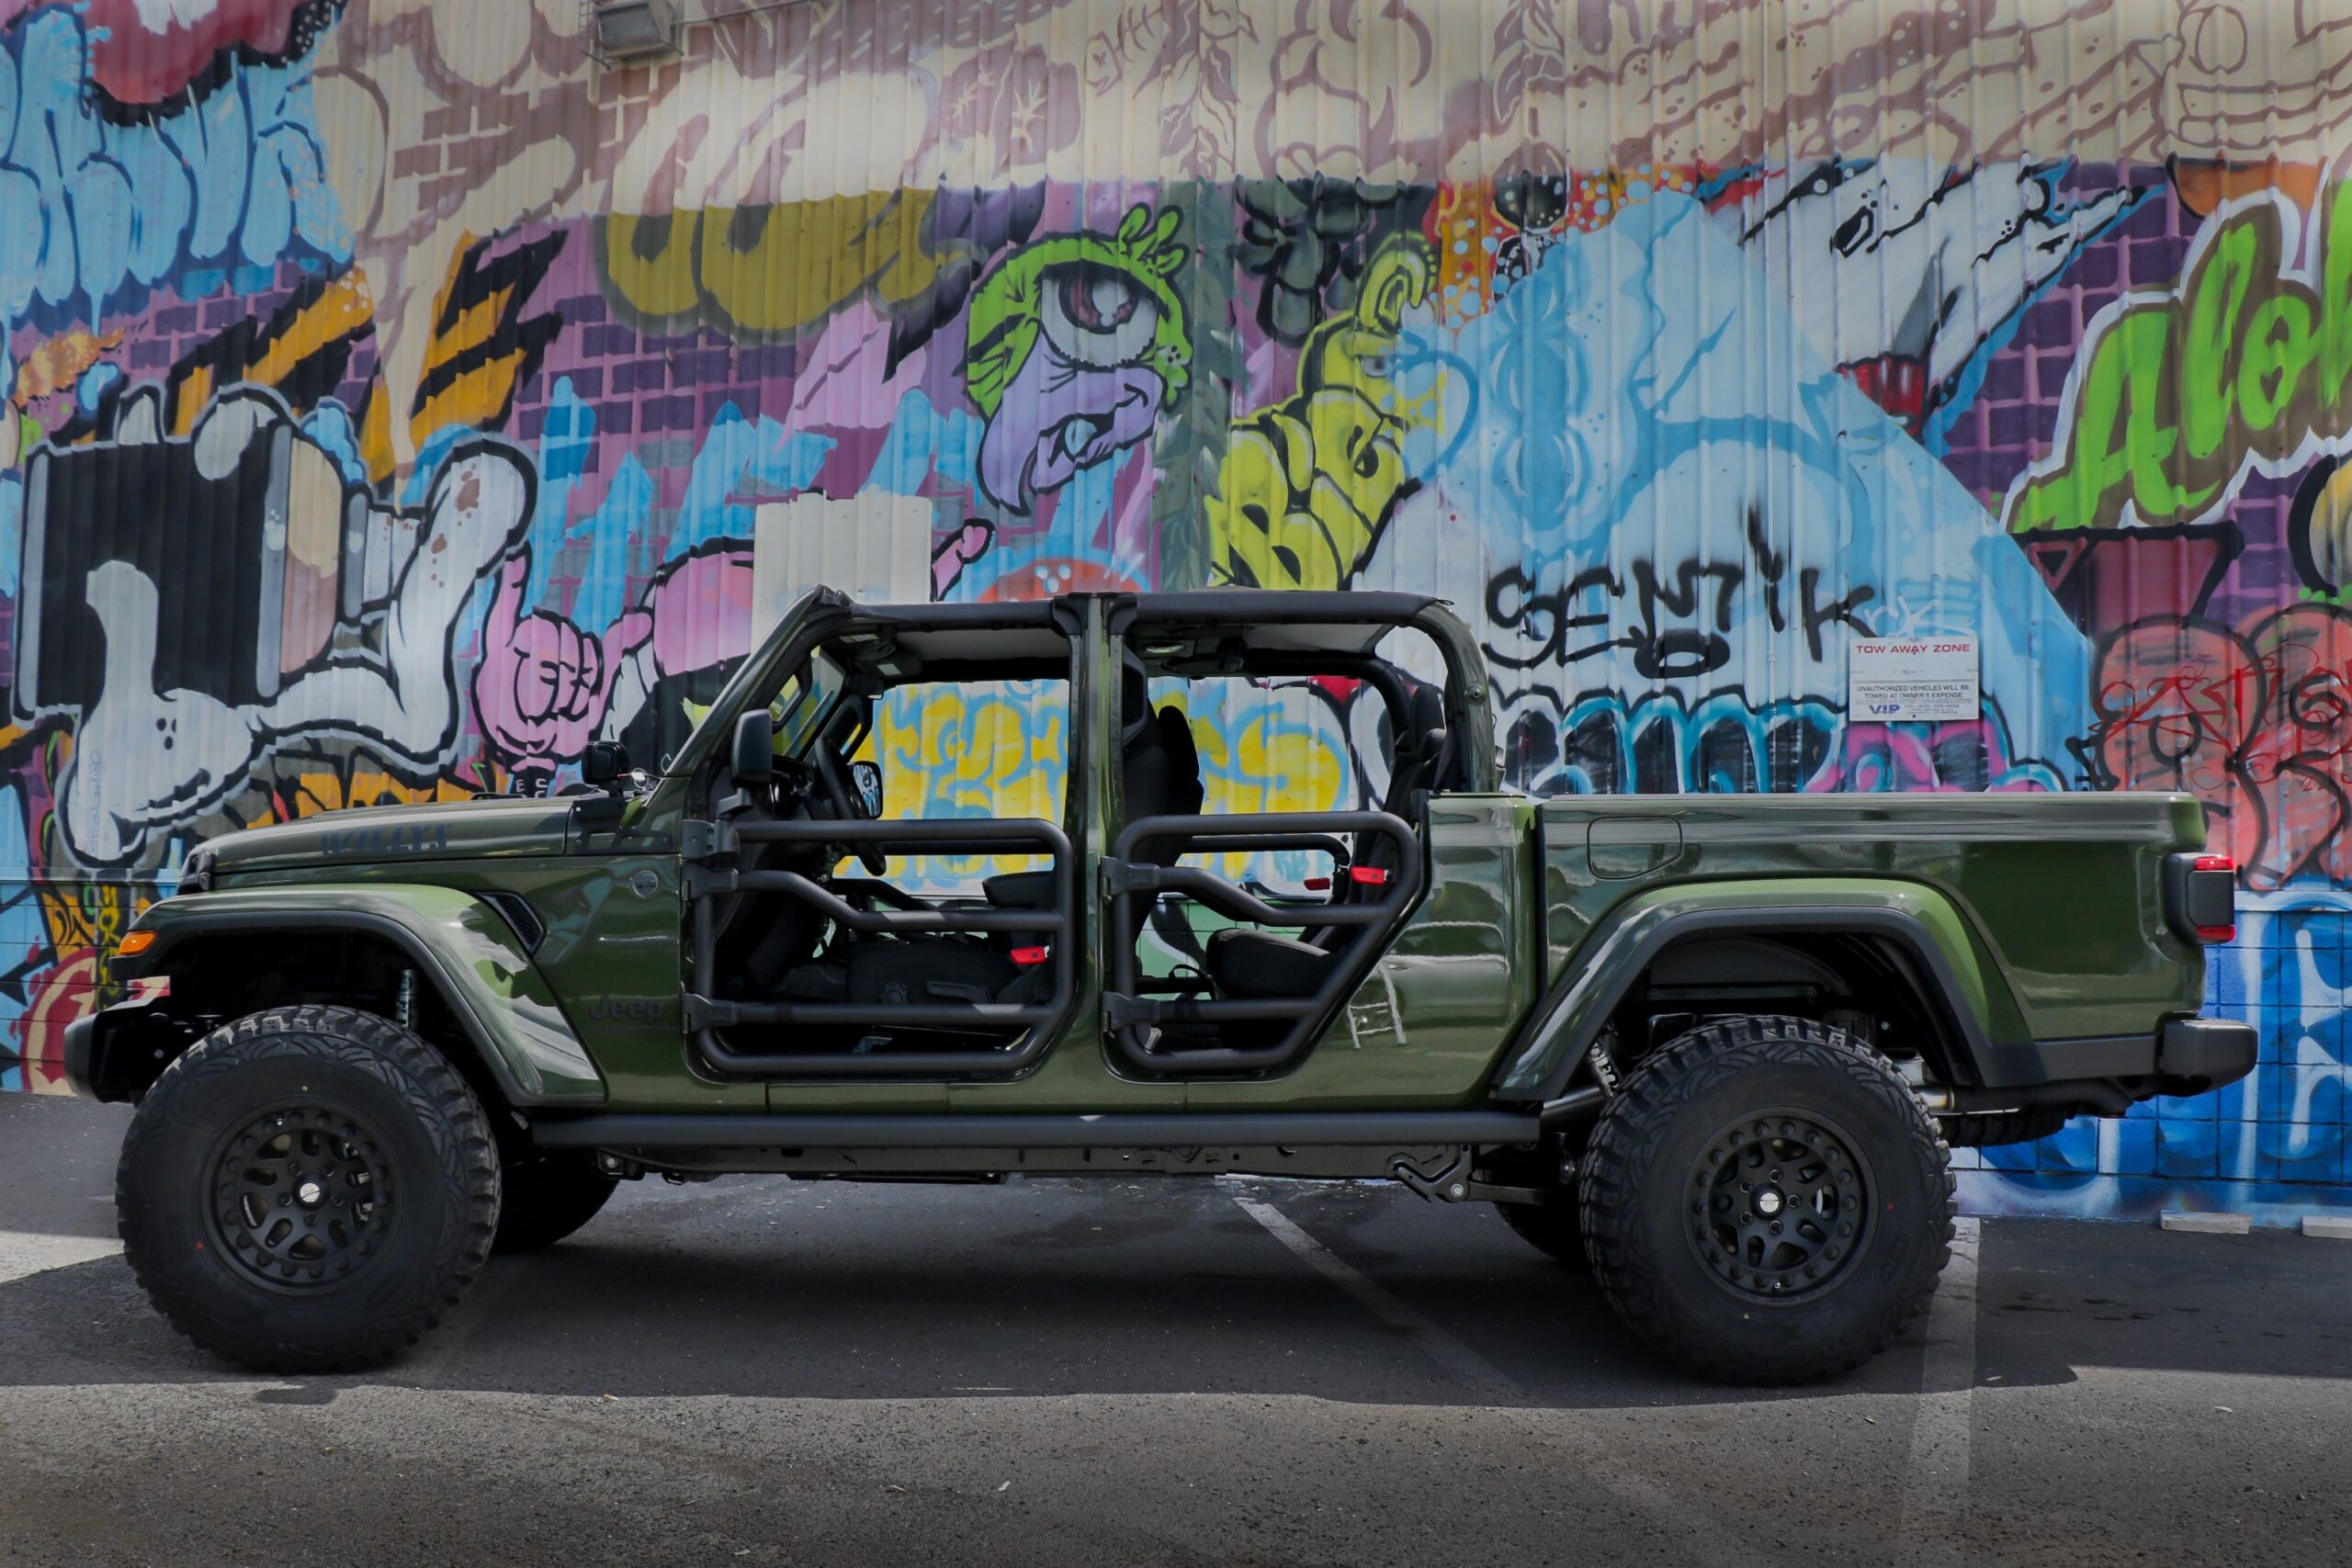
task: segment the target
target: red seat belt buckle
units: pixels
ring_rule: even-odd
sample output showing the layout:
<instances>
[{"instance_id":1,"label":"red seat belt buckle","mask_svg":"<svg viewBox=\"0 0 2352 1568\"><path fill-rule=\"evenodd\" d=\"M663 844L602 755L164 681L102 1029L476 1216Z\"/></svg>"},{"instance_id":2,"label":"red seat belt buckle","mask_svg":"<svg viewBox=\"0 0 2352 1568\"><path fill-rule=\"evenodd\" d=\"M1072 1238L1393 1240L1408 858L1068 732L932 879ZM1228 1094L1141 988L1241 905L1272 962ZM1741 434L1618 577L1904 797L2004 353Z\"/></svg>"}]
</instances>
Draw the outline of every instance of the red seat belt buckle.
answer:
<instances>
[{"instance_id":1,"label":"red seat belt buckle","mask_svg":"<svg viewBox=\"0 0 2352 1568\"><path fill-rule=\"evenodd\" d=\"M1328 891L1331 886L1331 879L1328 876L1306 877L1302 885L1307 891Z\"/></svg>"},{"instance_id":2,"label":"red seat belt buckle","mask_svg":"<svg viewBox=\"0 0 2352 1568\"><path fill-rule=\"evenodd\" d=\"M1349 876L1356 884L1367 886L1384 886L1390 880L1388 870L1380 867L1354 866L1350 868Z\"/></svg>"},{"instance_id":3,"label":"red seat belt buckle","mask_svg":"<svg viewBox=\"0 0 2352 1568\"><path fill-rule=\"evenodd\" d=\"M1044 964L1050 957L1050 949L1046 945L1013 948L1010 954L1011 959L1017 966L1027 967Z\"/></svg>"}]
</instances>

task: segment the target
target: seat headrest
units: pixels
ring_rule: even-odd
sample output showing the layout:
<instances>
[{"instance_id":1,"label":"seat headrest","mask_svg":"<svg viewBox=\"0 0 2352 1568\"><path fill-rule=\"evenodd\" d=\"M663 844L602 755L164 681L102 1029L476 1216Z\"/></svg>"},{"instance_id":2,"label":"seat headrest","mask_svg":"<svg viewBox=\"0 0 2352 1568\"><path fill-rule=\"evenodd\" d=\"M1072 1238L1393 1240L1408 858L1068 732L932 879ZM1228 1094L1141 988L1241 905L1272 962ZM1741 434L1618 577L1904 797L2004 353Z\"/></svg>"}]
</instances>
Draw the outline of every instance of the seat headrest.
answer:
<instances>
[{"instance_id":1,"label":"seat headrest","mask_svg":"<svg viewBox=\"0 0 2352 1568\"><path fill-rule=\"evenodd\" d=\"M1131 652L1125 657L1122 669L1120 719L1122 742L1131 744L1138 739L1154 716L1149 696L1148 675L1140 660Z\"/></svg>"},{"instance_id":2,"label":"seat headrest","mask_svg":"<svg viewBox=\"0 0 2352 1568\"><path fill-rule=\"evenodd\" d=\"M1444 728L1446 723L1442 689L1433 684L1422 684L1414 689L1408 701L1408 728L1417 742L1430 731Z\"/></svg>"}]
</instances>

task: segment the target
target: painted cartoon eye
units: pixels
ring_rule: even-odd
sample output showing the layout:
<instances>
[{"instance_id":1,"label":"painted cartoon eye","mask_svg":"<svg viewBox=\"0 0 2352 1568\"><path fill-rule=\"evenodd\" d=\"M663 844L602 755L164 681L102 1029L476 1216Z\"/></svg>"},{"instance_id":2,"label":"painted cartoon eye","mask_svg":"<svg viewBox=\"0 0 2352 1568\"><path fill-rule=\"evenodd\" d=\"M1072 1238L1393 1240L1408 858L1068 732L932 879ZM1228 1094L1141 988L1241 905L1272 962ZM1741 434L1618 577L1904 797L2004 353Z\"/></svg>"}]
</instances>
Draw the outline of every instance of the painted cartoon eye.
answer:
<instances>
[{"instance_id":1,"label":"painted cartoon eye","mask_svg":"<svg viewBox=\"0 0 2352 1568\"><path fill-rule=\"evenodd\" d=\"M1041 327L1051 344L1067 359L1085 367L1106 367L1140 359L1150 349L1161 317L1158 304L1132 274L1094 262L1077 262L1047 271L1041 303Z\"/></svg>"}]
</instances>

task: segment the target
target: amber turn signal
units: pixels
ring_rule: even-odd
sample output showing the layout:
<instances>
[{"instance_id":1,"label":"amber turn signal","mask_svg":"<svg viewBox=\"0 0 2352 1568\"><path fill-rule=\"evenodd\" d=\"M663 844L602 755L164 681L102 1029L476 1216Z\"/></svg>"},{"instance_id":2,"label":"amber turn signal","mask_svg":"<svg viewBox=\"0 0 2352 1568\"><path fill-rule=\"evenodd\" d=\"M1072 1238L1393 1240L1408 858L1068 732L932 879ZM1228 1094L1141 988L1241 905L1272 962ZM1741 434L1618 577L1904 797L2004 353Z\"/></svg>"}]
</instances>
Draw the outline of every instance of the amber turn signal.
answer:
<instances>
[{"instance_id":1,"label":"amber turn signal","mask_svg":"<svg viewBox=\"0 0 2352 1568\"><path fill-rule=\"evenodd\" d=\"M117 946L118 956L134 956L142 953L153 944L157 933L150 929L129 932Z\"/></svg>"}]
</instances>

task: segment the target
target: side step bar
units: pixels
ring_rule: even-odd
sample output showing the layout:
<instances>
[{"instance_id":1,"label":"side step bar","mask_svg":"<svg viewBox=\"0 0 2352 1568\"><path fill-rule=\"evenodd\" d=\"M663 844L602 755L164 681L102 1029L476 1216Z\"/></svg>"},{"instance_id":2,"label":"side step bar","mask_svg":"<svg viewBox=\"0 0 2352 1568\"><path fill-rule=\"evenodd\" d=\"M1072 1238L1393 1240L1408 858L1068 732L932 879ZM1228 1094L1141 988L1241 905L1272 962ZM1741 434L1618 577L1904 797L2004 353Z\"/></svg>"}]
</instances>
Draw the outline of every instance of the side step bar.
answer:
<instances>
[{"instance_id":1,"label":"side step bar","mask_svg":"<svg viewBox=\"0 0 2352 1568\"><path fill-rule=\"evenodd\" d=\"M1498 1111L1435 1112L1239 1112L1081 1114L735 1114L601 1113L535 1120L531 1137L540 1146L667 1149L760 1147L875 1148L956 1147L960 1149L1193 1147L1205 1145L1336 1146L1449 1144L1492 1145L1535 1142L1543 1133L1538 1114Z\"/></svg>"}]
</instances>

